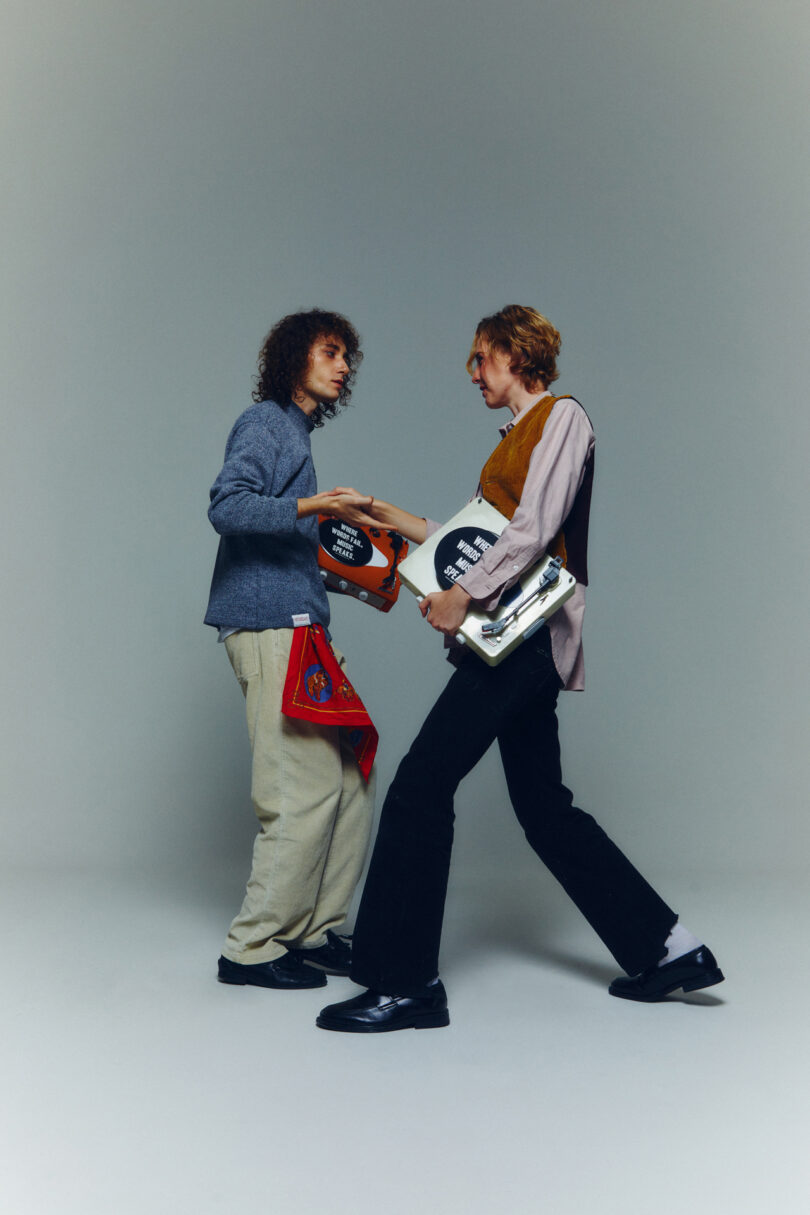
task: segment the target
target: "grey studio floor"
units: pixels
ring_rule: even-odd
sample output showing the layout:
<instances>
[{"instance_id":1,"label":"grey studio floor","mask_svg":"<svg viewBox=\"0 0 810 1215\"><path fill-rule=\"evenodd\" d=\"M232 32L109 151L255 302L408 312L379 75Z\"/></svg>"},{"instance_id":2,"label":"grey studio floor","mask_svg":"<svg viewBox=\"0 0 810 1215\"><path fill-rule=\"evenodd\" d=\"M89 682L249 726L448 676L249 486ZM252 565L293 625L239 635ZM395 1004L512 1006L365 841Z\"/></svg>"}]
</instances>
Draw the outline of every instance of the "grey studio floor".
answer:
<instances>
[{"instance_id":1,"label":"grey studio floor","mask_svg":"<svg viewBox=\"0 0 810 1215\"><path fill-rule=\"evenodd\" d=\"M806 1212L809 1208L807 892L786 878L677 876L691 924L707 923L728 981L713 989L651 1007L610 999L605 988L617 968L549 879L499 875L452 887L442 956L453 1021L448 1029L369 1036L337 1035L314 1029L318 1008L355 991L348 979L334 978L320 991L282 993L220 986L214 978L219 943L241 881L237 873L180 882L178 874L17 873L3 881L2 911L7 926L3 1012L3 1208L12 1215L227 1213L245 1210L286 1213L515 1212Z\"/></svg>"}]
</instances>

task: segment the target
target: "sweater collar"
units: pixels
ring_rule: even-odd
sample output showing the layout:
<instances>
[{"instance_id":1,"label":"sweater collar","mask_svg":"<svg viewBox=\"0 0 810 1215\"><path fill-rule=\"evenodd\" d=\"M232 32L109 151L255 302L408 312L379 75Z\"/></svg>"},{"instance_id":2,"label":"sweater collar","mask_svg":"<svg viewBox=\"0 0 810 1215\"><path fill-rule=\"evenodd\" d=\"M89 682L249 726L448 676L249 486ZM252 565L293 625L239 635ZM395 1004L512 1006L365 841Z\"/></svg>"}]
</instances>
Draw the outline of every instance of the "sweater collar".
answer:
<instances>
[{"instance_id":1,"label":"sweater collar","mask_svg":"<svg viewBox=\"0 0 810 1215\"><path fill-rule=\"evenodd\" d=\"M284 408L290 418L298 425L303 427L307 432L311 432L314 428L315 424L311 414L310 416L291 400L284 404Z\"/></svg>"}]
</instances>

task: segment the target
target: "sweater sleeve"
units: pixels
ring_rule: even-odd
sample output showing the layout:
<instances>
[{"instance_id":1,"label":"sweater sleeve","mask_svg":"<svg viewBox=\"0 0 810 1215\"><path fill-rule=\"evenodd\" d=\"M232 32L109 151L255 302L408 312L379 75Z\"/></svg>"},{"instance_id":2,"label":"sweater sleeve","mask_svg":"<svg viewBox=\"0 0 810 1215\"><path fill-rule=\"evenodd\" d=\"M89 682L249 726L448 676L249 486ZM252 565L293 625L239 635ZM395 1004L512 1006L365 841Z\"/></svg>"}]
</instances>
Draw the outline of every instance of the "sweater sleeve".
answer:
<instances>
[{"instance_id":1,"label":"sweater sleeve","mask_svg":"<svg viewBox=\"0 0 810 1215\"><path fill-rule=\"evenodd\" d=\"M297 497L276 495L271 492L279 453L277 445L264 427L245 421L234 428L227 445L224 464L210 492L209 518L215 530L221 535L267 534L281 536L290 535L295 529L297 518Z\"/></svg>"}]
</instances>

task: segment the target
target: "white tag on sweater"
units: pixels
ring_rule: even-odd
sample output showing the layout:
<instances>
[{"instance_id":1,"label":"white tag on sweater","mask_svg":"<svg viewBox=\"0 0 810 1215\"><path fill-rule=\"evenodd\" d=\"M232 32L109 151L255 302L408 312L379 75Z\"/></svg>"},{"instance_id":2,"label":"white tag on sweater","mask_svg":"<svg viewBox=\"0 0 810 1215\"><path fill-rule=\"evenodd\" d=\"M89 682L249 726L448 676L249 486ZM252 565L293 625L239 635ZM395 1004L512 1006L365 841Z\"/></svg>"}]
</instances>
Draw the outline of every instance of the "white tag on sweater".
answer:
<instances>
[{"instance_id":1,"label":"white tag on sweater","mask_svg":"<svg viewBox=\"0 0 810 1215\"><path fill-rule=\"evenodd\" d=\"M309 626L311 623L310 617L308 613L302 614L293 614L292 617L293 627Z\"/></svg>"}]
</instances>

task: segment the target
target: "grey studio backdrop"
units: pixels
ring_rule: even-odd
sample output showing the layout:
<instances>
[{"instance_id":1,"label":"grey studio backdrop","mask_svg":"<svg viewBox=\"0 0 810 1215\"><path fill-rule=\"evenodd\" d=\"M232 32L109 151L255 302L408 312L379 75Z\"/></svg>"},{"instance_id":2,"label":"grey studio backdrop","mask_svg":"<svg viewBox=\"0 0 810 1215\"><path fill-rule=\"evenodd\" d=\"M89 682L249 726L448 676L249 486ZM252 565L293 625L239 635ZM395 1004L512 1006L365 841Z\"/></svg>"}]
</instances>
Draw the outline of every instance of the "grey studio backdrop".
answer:
<instances>
[{"instance_id":1,"label":"grey studio backdrop","mask_svg":"<svg viewBox=\"0 0 810 1215\"><path fill-rule=\"evenodd\" d=\"M807 855L806 637L808 164L807 9L797 1L466 2L124 2L9 0L3 42L3 391L7 421L3 449L5 633L3 720L5 858L47 880L48 868L153 871L201 898L224 881L223 912L236 906L253 833L242 700L223 651L202 621L217 541L204 512L231 422L248 402L257 349L269 325L283 312L318 304L350 315L367 351L350 410L313 437L321 487L343 482L443 520L465 501L498 434L463 368L476 320L507 302L533 303L563 331L561 389L577 394L593 417L598 443L586 649L588 692L562 699L564 758L568 782L674 903L717 871L797 873ZM381 789L448 674L439 644L406 592L388 617L348 600L333 602L333 630L381 733ZM496 909L528 896L542 914L544 877L513 823L499 766L491 755L461 790L452 914L471 914L482 893Z\"/></svg>"}]
</instances>

